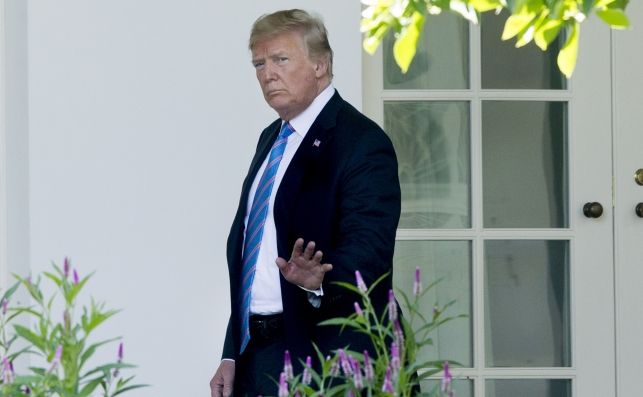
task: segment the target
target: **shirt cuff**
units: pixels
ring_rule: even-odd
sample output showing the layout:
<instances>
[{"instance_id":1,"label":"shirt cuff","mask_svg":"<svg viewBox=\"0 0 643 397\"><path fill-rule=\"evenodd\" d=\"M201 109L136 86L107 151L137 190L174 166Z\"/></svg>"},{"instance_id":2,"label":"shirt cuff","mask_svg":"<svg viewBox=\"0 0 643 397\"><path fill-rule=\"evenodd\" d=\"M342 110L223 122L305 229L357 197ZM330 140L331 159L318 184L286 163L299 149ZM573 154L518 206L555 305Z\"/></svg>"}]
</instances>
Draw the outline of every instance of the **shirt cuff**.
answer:
<instances>
[{"instance_id":1,"label":"shirt cuff","mask_svg":"<svg viewBox=\"0 0 643 397\"><path fill-rule=\"evenodd\" d=\"M300 286L300 288L308 292L310 296L310 294L311 294L316 297L320 297L324 295L323 290L323 286L322 288L321 284L319 288L315 290L311 290Z\"/></svg>"},{"instance_id":2,"label":"shirt cuff","mask_svg":"<svg viewBox=\"0 0 643 397\"><path fill-rule=\"evenodd\" d=\"M306 288L300 286L300 288L306 291L307 293L309 303L315 308L319 308L321 305L321 298L323 295L323 288L320 284L320 286L318 289L314 290L310 290Z\"/></svg>"}]
</instances>

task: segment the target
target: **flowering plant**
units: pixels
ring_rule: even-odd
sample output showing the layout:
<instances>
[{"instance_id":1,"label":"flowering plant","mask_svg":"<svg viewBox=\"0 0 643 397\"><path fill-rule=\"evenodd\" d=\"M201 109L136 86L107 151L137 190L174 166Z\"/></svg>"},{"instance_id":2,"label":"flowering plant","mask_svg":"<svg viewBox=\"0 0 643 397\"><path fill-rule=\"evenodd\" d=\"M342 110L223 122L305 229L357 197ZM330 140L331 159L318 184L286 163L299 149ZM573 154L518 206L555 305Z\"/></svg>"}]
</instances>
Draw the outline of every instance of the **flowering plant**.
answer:
<instances>
[{"instance_id":1,"label":"flowering plant","mask_svg":"<svg viewBox=\"0 0 643 397\"><path fill-rule=\"evenodd\" d=\"M100 392L103 397L113 397L130 390L145 386L130 384L134 376L125 378L121 376L121 370L134 367L123 362L123 342L119 344L114 361L87 369L90 360L98 348L121 339L115 338L92 343L89 337L92 332L118 311L105 309L104 304L92 300L89 306L84 306L77 312L77 297L92 275L80 278L76 269L71 269L70 261L66 258L62 269L53 264L54 272L43 272L46 278L55 284L57 292L47 299L40 287L41 276L35 282L30 278L15 276L18 282L5 292L1 299L0 330L0 357L2 361L0 381L0 397L32 396L37 397L90 397ZM10 306L13 295L22 286L33 299L34 306ZM34 366L29 367L25 374L18 374L13 364L26 354L36 357Z\"/></svg>"},{"instance_id":2,"label":"flowering plant","mask_svg":"<svg viewBox=\"0 0 643 397\"><path fill-rule=\"evenodd\" d=\"M331 325L351 328L369 337L374 347L375 357L370 357L368 351L356 352L345 349L338 349L333 356L325 356L317 349L318 359L321 365L319 370L313 369L311 356L306 358L302 374L294 376L291 358L289 352L285 351L284 368L279 380L279 397L298 396L395 396L406 397L420 393L419 382L443 371L441 386L426 395L453 397L452 377L449 367L449 361L419 361L418 352L424 347L432 344L431 332L436 330L442 324L460 316L449 317L443 315L444 311L455 302L450 302L443 306L434 308L429 319L420 311L420 302L423 295L436 284L432 283L423 291L420 274L420 269L416 267L412 299L402 291L397 290L407 312L405 316L399 316L394 292L390 289L387 307L382 314L375 311L368 295L386 275L367 287L359 271L355 271L356 285L340 282L343 287L354 292L360 296L362 303L354 302L355 313L346 318L336 318L324 321L319 325Z\"/></svg>"}]
</instances>

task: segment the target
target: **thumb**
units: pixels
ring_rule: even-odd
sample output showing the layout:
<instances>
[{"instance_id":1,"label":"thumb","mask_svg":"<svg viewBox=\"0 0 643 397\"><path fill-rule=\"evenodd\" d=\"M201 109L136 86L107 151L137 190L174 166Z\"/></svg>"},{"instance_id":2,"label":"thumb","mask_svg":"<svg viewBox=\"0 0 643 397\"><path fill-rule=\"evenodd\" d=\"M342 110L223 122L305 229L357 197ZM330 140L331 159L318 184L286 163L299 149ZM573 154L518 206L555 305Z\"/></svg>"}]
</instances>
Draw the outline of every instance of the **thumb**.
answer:
<instances>
[{"instance_id":1,"label":"thumb","mask_svg":"<svg viewBox=\"0 0 643 397\"><path fill-rule=\"evenodd\" d=\"M283 271L286 270L287 265L288 267L288 262L284 259L280 257L278 257L275 261L276 264L279 269Z\"/></svg>"}]
</instances>

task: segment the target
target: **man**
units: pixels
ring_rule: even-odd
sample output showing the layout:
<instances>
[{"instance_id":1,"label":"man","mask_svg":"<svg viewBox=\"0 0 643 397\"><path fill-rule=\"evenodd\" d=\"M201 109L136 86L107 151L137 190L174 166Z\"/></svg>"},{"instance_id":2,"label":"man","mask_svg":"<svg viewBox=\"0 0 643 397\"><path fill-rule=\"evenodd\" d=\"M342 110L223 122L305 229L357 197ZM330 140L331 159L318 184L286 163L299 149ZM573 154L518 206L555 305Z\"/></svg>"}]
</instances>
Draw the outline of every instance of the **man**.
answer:
<instances>
[{"instance_id":1,"label":"man","mask_svg":"<svg viewBox=\"0 0 643 397\"><path fill-rule=\"evenodd\" d=\"M341 98L332 85L332 52L323 23L302 10L286 10L260 17L253 25L249 44L256 73L265 100L281 117L263 131L242 190L239 207L228 238L227 255L230 276L231 310L221 363L210 383L212 396L249 395L276 395L276 382L283 367L284 350L289 350L296 368L300 360L313 353L313 342L326 354L337 348L348 346L355 351L372 348L363 336L357 337L350 332L316 325L324 319L351 315L357 296L336 285L336 281L355 282L355 271L359 269L368 285L384 274L390 274L371 295L374 305L381 310L385 307L392 280L392 260L395 235L400 213L400 195L396 157L390 141L382 130Z\"/></svg>"}]
</instances>

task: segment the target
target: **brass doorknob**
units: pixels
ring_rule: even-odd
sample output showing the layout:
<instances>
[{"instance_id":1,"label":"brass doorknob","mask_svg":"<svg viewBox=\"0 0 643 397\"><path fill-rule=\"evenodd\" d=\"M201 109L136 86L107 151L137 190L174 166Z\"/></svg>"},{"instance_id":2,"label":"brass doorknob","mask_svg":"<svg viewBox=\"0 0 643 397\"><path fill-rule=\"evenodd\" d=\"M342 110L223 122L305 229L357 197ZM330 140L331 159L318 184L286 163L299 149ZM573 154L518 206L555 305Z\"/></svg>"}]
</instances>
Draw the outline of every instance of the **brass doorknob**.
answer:
<instances>
[{"instance_id":1,"label":"brass doorknob","mask_svg":"<svg viewBox=\"0 0 643 397\"><path fill-rule=\"evenodd\" d=\"M599 218L603 213L603 208L601 204L597 202L589 202L584 205L583 210L583 214L588 218Z\"/></svg>"},{"instance_id":2,"label":"brass doorknob","mask_svg":"<svg viewBox=\"0 0 643 397\"><path fill-rule=\"evenodd\" d=\"M635 181L638 185L642 185L643 187L643 167L642 169L638 169L635 173Z\"/></svg>"},{"instance_id":3,"label":"brass doorknob","mask_svg":"<svg viewBox=\"0 0 643 397\"><path fill-rule=\"evenodd\" d=\"M643 202L641 202L637 204L635 208L636 215L641 218L643 218Z\"/></svg>"}]
</instances>

